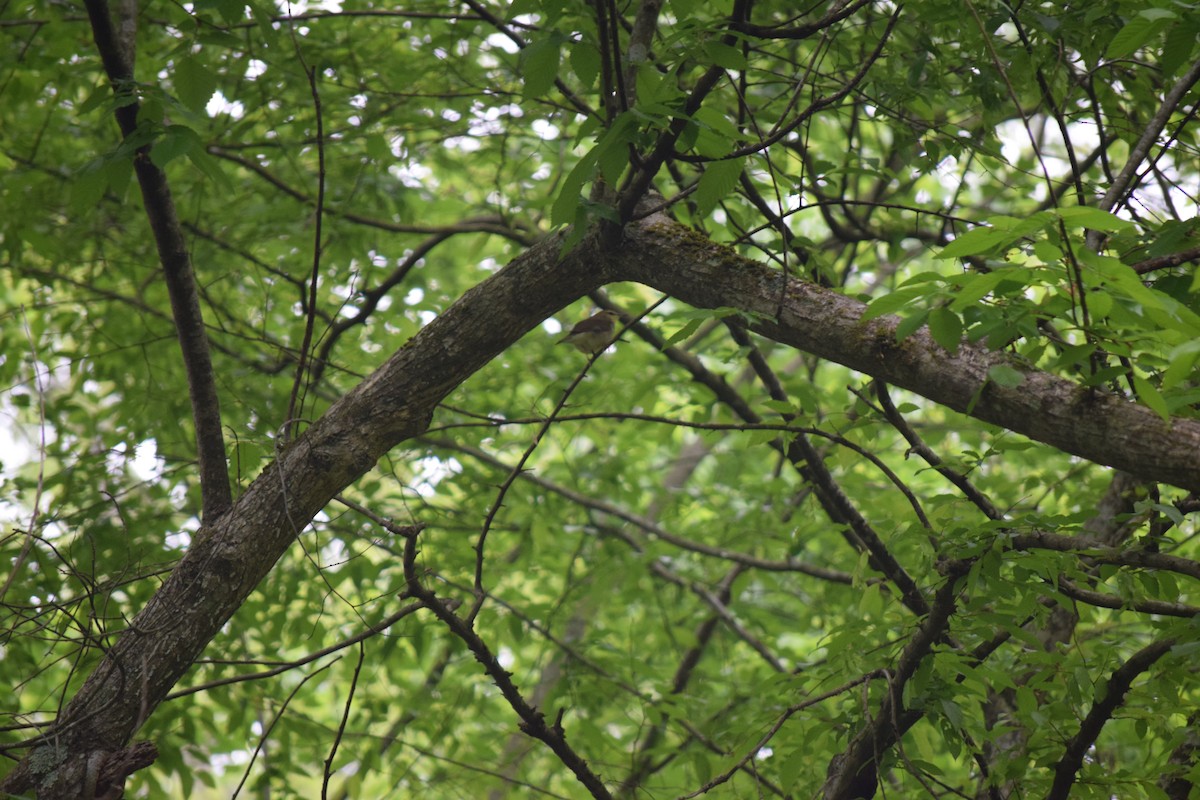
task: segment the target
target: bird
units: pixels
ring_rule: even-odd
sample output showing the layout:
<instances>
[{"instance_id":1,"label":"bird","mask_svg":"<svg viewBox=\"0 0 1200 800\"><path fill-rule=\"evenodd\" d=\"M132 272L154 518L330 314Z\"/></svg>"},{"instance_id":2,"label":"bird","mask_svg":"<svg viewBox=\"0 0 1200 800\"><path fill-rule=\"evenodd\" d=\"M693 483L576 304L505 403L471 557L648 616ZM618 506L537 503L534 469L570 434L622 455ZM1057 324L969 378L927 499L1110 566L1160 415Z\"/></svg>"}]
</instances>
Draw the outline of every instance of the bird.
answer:
<instances>
[{"instance_id":1,"label":"bird","mask_svg":"<svg viewBox=\"0 0 1200 800\"><path fill-rule=\"evenodd\" d=\"M602 351L610 345L614 337L615 324L619 317L616 311L602 310L592 316L579 322L556 343L569 343L582 353L594 355Z\"/></svg>"}]
</instances>

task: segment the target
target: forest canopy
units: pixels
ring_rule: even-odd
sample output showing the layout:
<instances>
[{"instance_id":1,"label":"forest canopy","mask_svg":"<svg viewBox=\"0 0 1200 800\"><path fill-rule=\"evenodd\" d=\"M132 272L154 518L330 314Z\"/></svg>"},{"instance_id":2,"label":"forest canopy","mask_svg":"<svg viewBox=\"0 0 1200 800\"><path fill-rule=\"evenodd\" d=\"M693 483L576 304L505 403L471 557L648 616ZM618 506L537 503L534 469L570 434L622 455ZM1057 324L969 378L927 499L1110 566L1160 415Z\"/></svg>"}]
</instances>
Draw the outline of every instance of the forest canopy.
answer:
<instances>
[{"instance_id":1,"label":"forest canopy","mask_svg":"<svg viewBox=\"0 0 1200 800\"><path fill-rule=\"evenodd\" d=\"M0 795L17 797L576 798L1190 798L1199 779L1200 428L1199 129L1200 8L1179 0L1024 3L995 0L634 0L339 2L17 2L0 3L0 674L11 689L0 706ZM585 347L559 341L597 312Z\"/></svg>"}]
</instances>

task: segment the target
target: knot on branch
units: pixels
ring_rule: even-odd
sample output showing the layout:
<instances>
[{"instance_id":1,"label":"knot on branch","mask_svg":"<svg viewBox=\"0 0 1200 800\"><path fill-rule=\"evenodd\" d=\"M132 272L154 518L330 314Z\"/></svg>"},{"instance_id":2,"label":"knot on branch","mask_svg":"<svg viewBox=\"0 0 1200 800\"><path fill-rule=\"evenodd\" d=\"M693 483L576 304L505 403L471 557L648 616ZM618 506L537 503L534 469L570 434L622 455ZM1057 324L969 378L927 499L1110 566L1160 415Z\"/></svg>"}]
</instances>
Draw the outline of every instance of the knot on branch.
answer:
<instances>
[{"instance_id":1,"label":"knot on branch","mask_svg":"<svg viewBox=\"0 0 1200 800\"><path fill-rule=\"evenodd\" d=\"M64 745L51 745L37 749L31 754L24 772L19 768L4 781L2 793L7 797L34 790L39 800L120 800L124 795L124 784L129 775L152 764L158 757L157 745L149 741L139 741L126 748L114 751L101 749L74 751Z\"/></svg>"},{"instance_id":2,"label":"knot on branch","mask_svg":"<svg viewBox=\"0 0 1200 800\"><path fill-rule=\"evenodd\" d=\"M156 745L149 741L139 741L124 749L106 754L100 764L93 792L89 797L93 797L97 800L120 800L124 793L124 783L129 775L152 764L157 759L158 753Z\"/></svg>"}]
</instances>

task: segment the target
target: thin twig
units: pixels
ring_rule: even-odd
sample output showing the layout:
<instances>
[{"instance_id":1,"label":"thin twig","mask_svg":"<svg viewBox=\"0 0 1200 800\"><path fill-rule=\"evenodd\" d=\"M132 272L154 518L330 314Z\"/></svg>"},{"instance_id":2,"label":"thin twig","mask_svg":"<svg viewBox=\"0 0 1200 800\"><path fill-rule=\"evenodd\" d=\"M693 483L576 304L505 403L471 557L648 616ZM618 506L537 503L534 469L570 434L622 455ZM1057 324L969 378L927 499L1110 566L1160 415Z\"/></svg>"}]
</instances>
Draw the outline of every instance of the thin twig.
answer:
<instances>
[{"instance_id":1,"label":"thin twig","mask_svg":"<svg viewBox=\"0 0 1200 800\"><path fill-rule=\"evenodd\" d=\"M327 758L324 763L323 777L321 795L322 800L327 800L329 782L332 776L334 762L339 745L344 735L365 657L365 650L362 640L358 644L359 653L344 706L343 713Z\"/></svg>"},{"instance_id":2,"label":"thin twig","mask_svg":"<svg viewBox=\"0 0 1200 800\"><path fill-rule=\"evenodd\" d=\"M317 157L318 155L317 194L315 215L312 266L309 282L304 333L298 352L298 360L282 432L282 439L284 443L291 439L298 423L297 415L302 413L303 400L301 394L309 368L309 353L314 333L322 248L322 237L326 187L326 172L325 143L322 108L317 81L317 70L306 63L295 29L295 24L291 22L290 31L296 56L308 80L315 116ZM291 2L288 6L289 16L291 12Z\"/></svg>"},{"instance_id":3,"label":"thin twig","mask_svg":"<svg viewBox=\"0 0 1200 800\"><path fill-rule=\"evenodd\" d=\"M255 746L241 779L231 796L231 800L235 800L248 779L250 773L259 753L269 738L273 729L282 717L290 703L308 681L329 668L341 658L341 656L320 667L304 677L299 683L288 695Z\"/></svg>"}]
</instances>

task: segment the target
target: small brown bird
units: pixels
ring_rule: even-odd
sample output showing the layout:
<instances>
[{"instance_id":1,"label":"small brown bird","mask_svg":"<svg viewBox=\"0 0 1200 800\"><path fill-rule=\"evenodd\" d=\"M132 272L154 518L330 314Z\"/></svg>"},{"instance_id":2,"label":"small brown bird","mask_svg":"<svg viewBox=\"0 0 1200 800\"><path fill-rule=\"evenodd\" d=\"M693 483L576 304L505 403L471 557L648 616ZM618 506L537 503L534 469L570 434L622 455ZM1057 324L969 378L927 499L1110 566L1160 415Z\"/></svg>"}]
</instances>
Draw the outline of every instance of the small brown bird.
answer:
<instances>
[{"instance_id":1,"label":"small brown bird","mask_svg":"<svg viewBox=\"0 0 1200 800\"><path fill-rule=\"evenodd\" d=\"M611 344L614 337L615 324L619 317L615 311L607 310L602 310L592 316L577 323L558 343L567 343L572 345L580 352L591 355L601 352Z\"/></svg>"}]
</instances>

